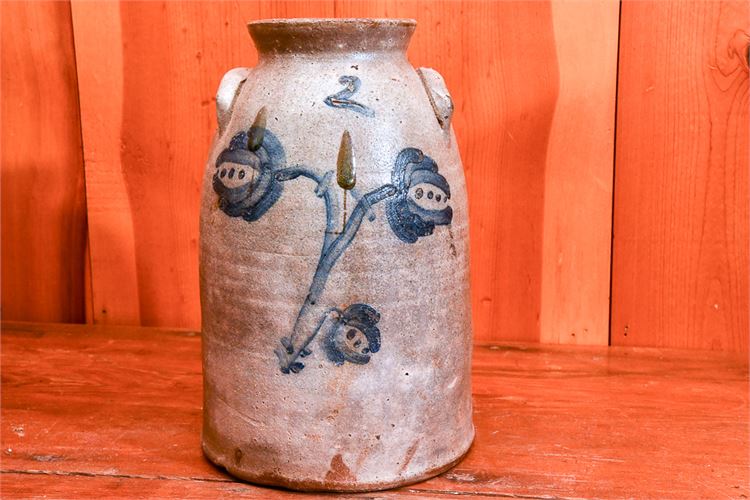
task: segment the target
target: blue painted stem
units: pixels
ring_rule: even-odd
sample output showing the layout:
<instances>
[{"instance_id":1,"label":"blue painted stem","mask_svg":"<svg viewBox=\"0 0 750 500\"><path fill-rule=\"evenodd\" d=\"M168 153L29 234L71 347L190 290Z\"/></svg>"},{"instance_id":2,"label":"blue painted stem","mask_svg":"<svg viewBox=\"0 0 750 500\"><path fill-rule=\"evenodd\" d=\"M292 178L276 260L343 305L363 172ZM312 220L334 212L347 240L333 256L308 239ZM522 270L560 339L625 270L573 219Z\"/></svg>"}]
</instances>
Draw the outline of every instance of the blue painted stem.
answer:
<instances>
[{"instance_id":1,"label":"blue painted stem","mask_svg":"<svg viewBox=\"0 0 750 500\"><path fill-rule=\"evenodd\" d=\"M280 170L275 174L278 181L286 181L301 177L309 178L317 183L316 194L324 198L326 209L326 231L319 261L307 296L298 314L289 342L285 349L279 348L275 350L280 362L282 371L286 373L316 335L330 310L323 307L317 303L323 291L332 268L354 238L366 214L372 206L394 195L397 191L394 186L387 184L367 193L360 197L343 230L337 237L333 239L335 223L333 204L328 187L333 172L329 172L321 177L303 166L298 166Z\"/></svg>"},{"instance_id":2,"label":"blue painted stem","mask_svg":"<svg viewBox=\"0 0 750 500\"><path fill-rule=\"evenodd\" d=\"M343 253L356 235L364 217L371 206L395 194L397 190L392 185L388 184L367 193L361 197L351 214L341 234L322 252L306 302L314 305L324 288L329 274L334 264Z\"/></svg>"}]
</instances>

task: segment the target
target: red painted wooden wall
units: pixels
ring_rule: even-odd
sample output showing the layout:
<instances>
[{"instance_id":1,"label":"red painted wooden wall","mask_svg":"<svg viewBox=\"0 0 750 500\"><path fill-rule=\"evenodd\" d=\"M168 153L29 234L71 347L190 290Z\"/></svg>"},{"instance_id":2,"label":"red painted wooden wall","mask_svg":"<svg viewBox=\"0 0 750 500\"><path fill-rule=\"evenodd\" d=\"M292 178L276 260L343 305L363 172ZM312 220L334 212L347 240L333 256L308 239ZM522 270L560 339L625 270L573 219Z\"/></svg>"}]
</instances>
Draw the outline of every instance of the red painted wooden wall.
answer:
<instances>
[{"instance_id":1,"label":"red painted wooden wall","mask_svg":"<svg viewBox=\"0 0 750 500\"><path fill-rule=\"evenodd\" d=\"M197 224L200 178L215 122L214 92L226 69L254 64L257 58L244 26L248 20L273 17L412 17L420 23L408 54L414 65L435 67L444 75L457 107L454 124L464 159L470 199L475 337L481 341L516 339L557 343L606 344L612 344L670 346L745 351L748 347L748 204L748 3L741 1L537 1L533 2L349 0L298 2L97 2L2 3L2 311L4 319L198 327Z\"/></svg>"}]
</instances>

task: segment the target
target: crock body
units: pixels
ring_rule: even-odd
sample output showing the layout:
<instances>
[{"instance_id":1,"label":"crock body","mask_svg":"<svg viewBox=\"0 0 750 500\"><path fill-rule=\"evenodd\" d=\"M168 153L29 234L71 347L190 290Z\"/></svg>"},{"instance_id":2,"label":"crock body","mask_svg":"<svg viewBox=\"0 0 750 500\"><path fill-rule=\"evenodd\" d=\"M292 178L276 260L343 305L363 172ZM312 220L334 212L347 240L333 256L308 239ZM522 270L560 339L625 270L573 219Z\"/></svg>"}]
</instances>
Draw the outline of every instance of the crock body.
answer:
<instances>
[{"instance_id":1,"label":"crock body","mask_svg":"<svg viewBox=\"0 0 750 500\"><path fill-rule=\"evenodd\" d=\"M465 183L456 140L450 127L451 101L439 75L430 70L414 70L404 54L415 23L395 20L293 20L252 23L249 27L261 55L256 68L232 70L223 80L217 97L219 127L204 175L201 215L200 262L204 383L203 449L210 460L248 481L305 490L356 491L380 489L411 483L448 469L466 453L473 438L470 377L471 329L468 267L468 218Z\"/></svg>"}]
</instances>

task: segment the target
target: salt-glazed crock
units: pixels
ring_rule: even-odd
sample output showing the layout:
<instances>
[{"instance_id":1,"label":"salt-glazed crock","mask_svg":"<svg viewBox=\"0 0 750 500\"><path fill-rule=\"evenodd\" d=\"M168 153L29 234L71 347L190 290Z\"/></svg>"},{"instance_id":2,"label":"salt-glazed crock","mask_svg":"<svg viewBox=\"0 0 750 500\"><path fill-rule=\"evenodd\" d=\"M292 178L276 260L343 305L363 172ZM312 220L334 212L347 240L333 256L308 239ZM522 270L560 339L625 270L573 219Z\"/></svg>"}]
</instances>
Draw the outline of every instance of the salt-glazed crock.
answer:
<instances>
[{"instance_id":1,"label":"salt-glazed crock","mask_svg":"<svg viewBox=\"0 0 750 500\"><path fill-rule=\"evenodd\" d=\"M204 383L203 450L210 460L247 481L302 490L357 491L383 489L415 482L445 471L464 457L474 437L470 383L471 331L468 271L468 217L464 176L451 121L454 106L441 76L432 69L413 69L404 53L417 23L411 20L371 19L290 19L252 22L248 28L260 55L256 68L234 68L223 77L217 95L218 129L205 172L202 200L200 258Z\"/></svg>"}]
</instances>

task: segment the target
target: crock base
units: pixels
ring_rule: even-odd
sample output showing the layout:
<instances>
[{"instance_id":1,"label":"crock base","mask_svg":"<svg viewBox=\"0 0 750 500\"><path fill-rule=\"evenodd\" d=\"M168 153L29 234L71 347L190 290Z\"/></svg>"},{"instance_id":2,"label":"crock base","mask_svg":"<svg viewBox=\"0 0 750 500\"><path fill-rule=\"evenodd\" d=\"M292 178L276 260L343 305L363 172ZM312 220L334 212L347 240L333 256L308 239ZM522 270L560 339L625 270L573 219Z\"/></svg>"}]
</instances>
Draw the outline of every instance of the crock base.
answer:
<instances>
[{"instance_id":1,"label":"crock base","mask_svg":"<svg viewBox=\"0 0 750 500\"><path fill-rule=\"evenodd\" d=\"M407 486L423 481L438 475L450 469L462 461L469 452L474 439L473 434L468 446L456 458L441 466L436 467L415 475L387 481L368 483L355 482L349 483L320 481L309 479L298 480L275 474L258 474L222 463L221 455L213 453L205 441L202 442L203 453L215 465L227 471L231 475L240 479L257 485L277 487L295 491L310 492L332 492L345 493L377 491Z\"/></svg>"}]
</instances>

